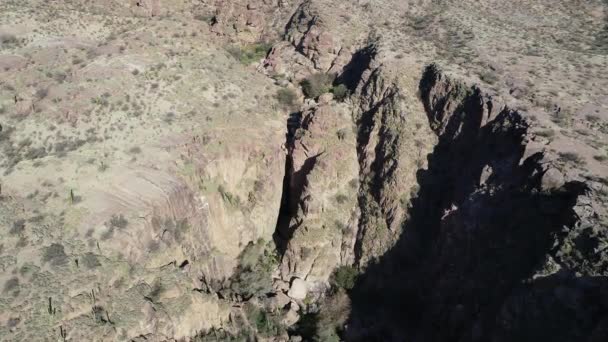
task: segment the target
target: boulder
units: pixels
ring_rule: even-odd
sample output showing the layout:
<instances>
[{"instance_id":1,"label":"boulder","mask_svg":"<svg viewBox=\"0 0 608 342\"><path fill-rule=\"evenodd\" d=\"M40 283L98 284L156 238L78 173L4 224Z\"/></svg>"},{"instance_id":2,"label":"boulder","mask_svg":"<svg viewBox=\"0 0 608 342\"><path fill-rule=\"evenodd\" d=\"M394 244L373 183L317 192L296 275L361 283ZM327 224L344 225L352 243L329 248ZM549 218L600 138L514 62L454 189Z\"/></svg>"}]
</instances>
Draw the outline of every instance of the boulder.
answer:
<instances>
[{"instance_id":1,"label":"boulder","mask_svg":"<svg viewBox=\"0 0 608 342\"><path fill-rule=\"evenodd\" d=\"M297 278L295 278L292 282L290 289L287 294L290 297L297 300L303 300L306 298L308 291L307 283L303 279Z\"/></svg>"}]
</instances>

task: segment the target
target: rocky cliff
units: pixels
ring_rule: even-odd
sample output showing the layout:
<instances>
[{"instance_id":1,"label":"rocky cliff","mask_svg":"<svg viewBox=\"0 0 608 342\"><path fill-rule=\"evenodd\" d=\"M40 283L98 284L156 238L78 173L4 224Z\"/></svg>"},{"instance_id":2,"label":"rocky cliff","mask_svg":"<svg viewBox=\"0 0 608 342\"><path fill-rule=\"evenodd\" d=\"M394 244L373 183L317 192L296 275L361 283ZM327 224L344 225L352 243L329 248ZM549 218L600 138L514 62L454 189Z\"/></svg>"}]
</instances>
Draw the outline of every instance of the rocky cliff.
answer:
<instances>
[{"instance_id":1,"label":"rocky cliff","mask_svg":"<svg viewBox=\"0 0 608 342\"><path fill-rule=\"evenodd\" d=\"M494 0L453 2L384 0L376 3L318 0L284 1L104 1L95 4L82 0L54 3L33 0L0 4L0 237L0 340L263 341L608 341L608 170L603 152L607 132L602 76L593 77L594 87L544 81L540 46L526 46L509 25L526 27L544 47L571 36L583 24L594 28L593 37L579 36L579 50L596 41L605 10L601 3L576 6L588 19L571 16L571 32L536 12L574 13L570 4L509 7ZM563 64L553 63L551 78L574 79L578 65L561 66L576 56L590 68L604 66L596 54L590 56L565 43ZM535 16L543 24L530 28L526 17ZM496 17L492 7L513 15ZM524 73L523 61L536 64ZM505 53L503 42L516 44ZM506 62L497 57L517 54Z\"/></svg>"}]
</instances>

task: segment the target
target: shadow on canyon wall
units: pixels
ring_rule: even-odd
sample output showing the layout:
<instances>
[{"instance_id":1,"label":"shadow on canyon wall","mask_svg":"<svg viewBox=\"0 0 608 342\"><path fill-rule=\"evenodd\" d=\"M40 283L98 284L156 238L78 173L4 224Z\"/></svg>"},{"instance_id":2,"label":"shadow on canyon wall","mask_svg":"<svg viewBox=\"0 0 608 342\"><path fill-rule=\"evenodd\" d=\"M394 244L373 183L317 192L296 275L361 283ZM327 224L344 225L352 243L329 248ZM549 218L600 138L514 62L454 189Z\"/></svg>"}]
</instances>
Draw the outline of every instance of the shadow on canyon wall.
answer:
<instances>
[{"instance_id":1,"label":"shadow on canyon wall","mask_svg":"<svg viewBox=\"0 0 608 342\"><path fill-rule=\"evenodd\" d=\"M421 97L432 127L438 135L438 143L428 158L428 169L419 170L417 177L420 189L409 210L409 219L404 223L403 232L393 248L366 268L351 292L352 312L343 339L350 341L594 341L608 341L608 277L578 277L565 268L546 277L536 278L532 277L556 251L562 237L577 224L578 218L574 210L578 197L587 192L584 183L570 182L549 192L541 188L543 169L541 152L523 159L528 125L518 112L503 108L493 119L485 118L491 105L475 87L441 98L430 93L440 77L432 65L426 71L420 83ZM455 106L448 105L447 101L457 102Z\"/></svg>"}]
</instances>

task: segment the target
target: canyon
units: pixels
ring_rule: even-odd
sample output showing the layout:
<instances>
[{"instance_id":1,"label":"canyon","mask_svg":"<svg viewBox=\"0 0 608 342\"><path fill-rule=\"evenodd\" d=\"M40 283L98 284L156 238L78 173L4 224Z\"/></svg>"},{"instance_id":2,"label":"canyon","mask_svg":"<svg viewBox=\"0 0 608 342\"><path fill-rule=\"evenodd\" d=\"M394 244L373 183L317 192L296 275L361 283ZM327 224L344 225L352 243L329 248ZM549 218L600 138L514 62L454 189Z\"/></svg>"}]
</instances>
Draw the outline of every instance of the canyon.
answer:
<instances>
[{"instance_id":1,"label":"canyon","mask_svg":"<svg viewBox=\"0 0 608 342\"><path fill-rule=\"evenodd\" d=\"M8 341L430 341L608 341L608 83L605 33L608 10L606 1L468 1L384 1L270 0L14 1L0 2L0 285L0 339Z\"/></svg>"}]
</instances>

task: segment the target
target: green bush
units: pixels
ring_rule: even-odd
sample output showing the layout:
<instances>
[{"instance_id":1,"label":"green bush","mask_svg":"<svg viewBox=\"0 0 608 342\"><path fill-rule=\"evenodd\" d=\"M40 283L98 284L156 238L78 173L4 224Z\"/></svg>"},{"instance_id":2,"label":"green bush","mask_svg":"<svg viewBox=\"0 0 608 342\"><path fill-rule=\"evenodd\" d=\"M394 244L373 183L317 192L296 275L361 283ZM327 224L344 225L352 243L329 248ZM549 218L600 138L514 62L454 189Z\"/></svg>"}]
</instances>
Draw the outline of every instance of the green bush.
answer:
<instances>
[{"instance_id":1,"label":"green bush","mask_svg":"<svg viewBox=\"0 0 608 342\"><path fill-rule=\"evenodd\" d=\"M336 269L332 275L331 280L333 287L349 290L353 288L355 284L356 279L358 275L357 269L352 266L341 266Z\"/></svg>"},{"instance_id":2,"label":"green bush","mask_svg":"<svg viewBox=\"0 0 608 342\"><path fill-rule=\"evenodd\" d=\"M97 267L101 266L101 263L99 261L97 256L92 253L88 252L82 258L82 264L88 269L93 269Z\"/></svg>"},{"instance_id":3,"label":"green bush","mask_svg":"<svg viewBox=\"0 0 608 342\"><path fill-rule=\"evenodd\" d=\"M244 65L249 65L260 60L265 57L268 52L272 47L273 43L263 42L256 43L244 46L231 46L226 49L234 58L238 60Z\"/></svg>"},{"instance_id":4,"label":"green bush","mask_svg":"<svg viewBox=\"0 0 608 342\"><path fill-rule=\"evenodd\" d=\"M0 48L5 47L15 47L20 45L20 41L19 40L15 35L11 34L0 34Z\"/></svg>"},{"instance_id":5,"label":"green bush","mask_svg":"<svg viewBox=\"0 0 608 342\"><path fill-rule=\"evenodd\" d=\"M48 262L54 266L60 266L66 264L68 260L67 254L65 252L63 245L57 243L53 243L48 247L44 250L42 258L43 262Z\"/></svg>"},{"instance_id":6,"label":"green bush","mask_svg":"<svg viewBox=\"0 0 608 342\"><path fill-rule=\"evenodd\" d=\"M585 161L583 157L581 157L578 153L574 152L560 152L559 155L559 160L565 163L572 163L576 165L584 165Z\"/></svg>"},{"instance_id":7,"label":"green bush","mask_svg":"<svg viewBox=\"0 0 608 342\"><path fill-rule=\"evenodd\" d=\"M331 86L334 79L333 75L331 75L324 73L316 73L303 80L300 84L305 95L308 98L316 99L321 95L328 92L332 90Z\"/></svg>"},{"instance_id":8,"label":"green bush","mask_svg":"<svg viewBox=\"0 0 608 342\"><path fill-rule=\"evenodd\" d=\"M297 95L293 89L285 88L281 88L277 93L277 99L281 105L282 105L286 108L292 109L296 104L297 100Z\"/></svg>"},{"instance_id":9,"label":"green bush","mask_svg":"<svg viewBox=\"0 0 608 342\"><path fill-rule=\"evenodd\" d=\"M339 84L339 85L333 87L331 90L334 96L334 99L341 102L342 101L349 95L349 91L347 87L343 84Z\"/></svg>"},{"instance_id":10,"label":"green bush","mask_svg":"<svg viewBox=\"0 0 608 342\"><path fill-rule=\"evenodd\" d=\"M499 79L499 77L493 72L492 71L484 70L479 75L481 80L491 85L495 84Z\"/></svg>"},{"instance_id":11,"label":"green bush","mask_svg":"<svg viewBox=\"0 0 608 342\"><path fill-rule=\"evenodd\" d=\"M231 279L231 289L235 292L246 298L250 298L254 296L260 296L272 291L272 273L278 265L278 258L276 252L272 243L267 243L260 239L257 243L251 243L244 249L239 258L239 264L236 271Z\"/></svg>"},{"instance_id":12,"label":"green bush","mask_svg":"<svg viewBox=\"0 0 608 342\"><path fill-rule=\"evenodd\" d=\"M119 215L113 215L107 225L111 227L122 229L126 228L128 225L128 220L124 217L123 213Z\"/></svg>"},{"instance_id":13,"label":"green bush","mask_svg":"<svg viewBox=\"0 0 608 342\"><path fill-rule=\"evenodd\" d=\"M319 308L318 312L310 312L303 315L295 327L294 331L303 337L305 341L324 342L338 342L341 340L339 334L344 331L344 327L351 312L350 300L347 293L340 288L339 290L322 300L319 304Z\"/></svg>"},{"instance_id":14,"label":"green bush","mask_svg":"<svg viewBox=\"0 0 608 342\"><path fill-rule=\"evenodd\" d=\"M265 337L275 337L281 335L284 329L280 322L278 317L264 311L253 304L247 303L244 307L244 311L251 326L255 327L257 333Z\"/></svg>"}]
</instances>

